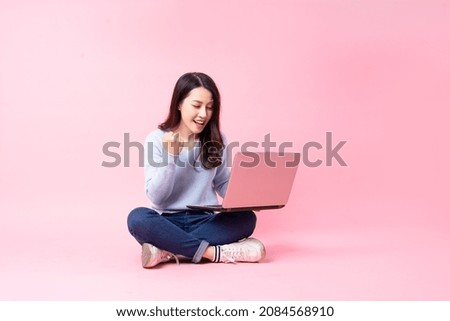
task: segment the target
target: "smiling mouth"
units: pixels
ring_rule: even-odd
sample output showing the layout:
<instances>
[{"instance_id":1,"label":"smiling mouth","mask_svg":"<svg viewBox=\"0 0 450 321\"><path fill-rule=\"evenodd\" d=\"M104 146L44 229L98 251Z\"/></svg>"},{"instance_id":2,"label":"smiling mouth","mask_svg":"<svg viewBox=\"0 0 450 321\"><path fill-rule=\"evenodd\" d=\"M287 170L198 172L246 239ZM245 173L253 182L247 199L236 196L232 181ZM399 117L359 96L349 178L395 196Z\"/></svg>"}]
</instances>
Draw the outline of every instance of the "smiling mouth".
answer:
<instances>
[{"instance_id":1,"label":"smiling mouth","mask_svg":"<svg viewBox=\"0 0 450 321\"><path fill-rule=\"evenodd\" d=\"M193 122L200 126L204 126L205 124L205 122L201 122L193 120L195 121Z\"/></svg>"}]
</instances>

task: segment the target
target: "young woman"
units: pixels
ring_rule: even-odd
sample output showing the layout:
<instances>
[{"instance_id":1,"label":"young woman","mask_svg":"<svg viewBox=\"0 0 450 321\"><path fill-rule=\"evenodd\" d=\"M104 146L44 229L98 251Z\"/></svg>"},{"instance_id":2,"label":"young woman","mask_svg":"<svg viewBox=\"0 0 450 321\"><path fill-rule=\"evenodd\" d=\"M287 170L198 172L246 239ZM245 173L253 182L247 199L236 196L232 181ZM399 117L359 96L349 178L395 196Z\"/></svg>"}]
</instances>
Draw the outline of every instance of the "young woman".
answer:
<instances>
[{"instance_id":1,"label":"young woman","mask_svg":"<svg viewBox=\"0 0 450 321\"><path fill-rule=\"evenodd\" d=\"M203 258L213 262L257 262L265 257L265 248L260 241L249 237L255 229L256 217L252 211L225 213L218 213L189 210L185 205L192 204L218 204L216 192L223 197L227 188L230 172L225 145L225 138L221 132L219 123L221 103L218 88L214 82L208 75L201 73L185 73L177 82L174 89L167 119L154 131L149 134L146 139L145 178L146 193L153 205L151 208L140 207L133 210L128 217L128 227L131 234L142 246L142 267L149 268L173 258L178 262L177 254L191 259L195 264Z\"/></svg>"}]
</instances>

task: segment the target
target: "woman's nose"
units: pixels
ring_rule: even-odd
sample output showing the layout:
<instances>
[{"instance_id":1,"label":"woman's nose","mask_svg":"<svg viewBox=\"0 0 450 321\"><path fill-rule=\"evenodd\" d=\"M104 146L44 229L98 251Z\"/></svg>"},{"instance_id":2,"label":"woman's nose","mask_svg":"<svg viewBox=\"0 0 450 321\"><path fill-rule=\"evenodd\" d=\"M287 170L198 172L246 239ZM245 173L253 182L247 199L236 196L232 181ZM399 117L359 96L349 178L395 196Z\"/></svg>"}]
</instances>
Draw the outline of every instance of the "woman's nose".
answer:
<instances>
[{"instance_id":1,"label":"woman's nose","mask_svg":"<svg viewBox=\"0 0 450 321\"><path fill-rule=\"evenodd\" d=\"M206 118L206 107L201 107L199 111L199 114L197 114L201 117Z\"/></svg>"}]
</instances>

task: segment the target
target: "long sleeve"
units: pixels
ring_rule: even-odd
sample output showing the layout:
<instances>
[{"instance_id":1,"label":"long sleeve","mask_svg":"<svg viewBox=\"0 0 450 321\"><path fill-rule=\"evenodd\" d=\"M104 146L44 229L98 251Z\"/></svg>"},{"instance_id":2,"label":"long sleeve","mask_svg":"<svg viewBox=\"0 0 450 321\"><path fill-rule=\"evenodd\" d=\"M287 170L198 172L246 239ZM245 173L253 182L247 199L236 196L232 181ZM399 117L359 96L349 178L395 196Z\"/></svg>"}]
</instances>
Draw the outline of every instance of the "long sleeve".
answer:
<instances>
[{"instance_id":1,"label":"long sleeve","mask_svg":"<svg viewBox=\"0 0 450 321\"><path fill-rule=\"evenodd\" d=\"M172 193L175 182L176 156L171 155L163 148L162 137L156 132L152 132L147 136L145 144L145 161L144 165L145 175L145 189L148 197L154 205L162 204L168 197Z\"/></svg>"}]
</instances>

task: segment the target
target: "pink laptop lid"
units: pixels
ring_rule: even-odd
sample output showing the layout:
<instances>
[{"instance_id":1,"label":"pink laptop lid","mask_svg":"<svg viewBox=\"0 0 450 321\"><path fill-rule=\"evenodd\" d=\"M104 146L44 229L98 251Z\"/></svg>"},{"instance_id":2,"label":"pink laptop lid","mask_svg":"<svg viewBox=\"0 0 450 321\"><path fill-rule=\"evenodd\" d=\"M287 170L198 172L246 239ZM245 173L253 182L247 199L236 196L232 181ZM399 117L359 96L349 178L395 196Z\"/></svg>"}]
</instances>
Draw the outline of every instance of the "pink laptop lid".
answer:
<instances>
[{"instance_id":1,"label":"pink laptop lid","mask_svg":"<svg viewBox=\"0 0 450 321\"><path fill-rule=\"evenodd\" d=\"M290 153L286 152L282 155L276 152L253 152L245 153L238 152L234 157L230 179L222 206L225 208L248 207L270 206L279 205L283 206L287 203L296 173L300 157L299 153Z\"/></svg>"}]
</instances>

